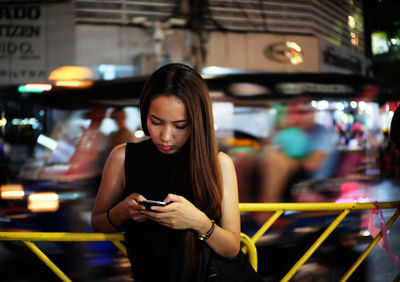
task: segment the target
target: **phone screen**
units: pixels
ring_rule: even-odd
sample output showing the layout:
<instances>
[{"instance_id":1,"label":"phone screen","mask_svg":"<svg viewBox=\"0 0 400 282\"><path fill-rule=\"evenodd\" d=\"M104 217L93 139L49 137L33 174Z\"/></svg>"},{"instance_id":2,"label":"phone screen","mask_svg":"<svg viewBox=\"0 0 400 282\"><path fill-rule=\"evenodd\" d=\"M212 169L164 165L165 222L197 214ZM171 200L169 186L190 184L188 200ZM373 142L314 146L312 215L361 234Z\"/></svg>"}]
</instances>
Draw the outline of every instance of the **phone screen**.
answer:
<instances>
[{"instance_id":1,"label":"phone screen","mask_svg":"<svg viewBox=\"0 0 400 282\"><path fill-rule=\"evenodd\" d=\"M168 203L161 201L147 200L143 200L145 201L140 201L139 203L140 205L144 205L146 208L146 209L150 210L150 207L153 206L165 206L170 203Z\"/></svg>"}]
</instances>

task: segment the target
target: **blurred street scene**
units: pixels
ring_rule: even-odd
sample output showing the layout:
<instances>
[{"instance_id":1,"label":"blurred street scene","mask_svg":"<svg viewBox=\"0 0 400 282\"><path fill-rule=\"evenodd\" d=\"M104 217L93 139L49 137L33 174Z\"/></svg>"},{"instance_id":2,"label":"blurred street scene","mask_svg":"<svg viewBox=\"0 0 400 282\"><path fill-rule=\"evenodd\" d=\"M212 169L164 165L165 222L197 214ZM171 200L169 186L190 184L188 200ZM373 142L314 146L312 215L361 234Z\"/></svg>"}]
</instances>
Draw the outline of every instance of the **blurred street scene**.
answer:
<instances>
[{"instance_id":1,"label":"blurred street scene","mask_svg":"<svg viewBox=\"0 0 400 282\"><path fill-rule=\"evenodd\" d=\"M90 217L105 161L114 146L127 142L139 142L147 138L142 130L138 105L140 91L149 73L168 62L181 62L192 66L202 73L208 85L213 102L215 130L220 150L232 156L236 168L240 203L308 203L312 202L359 203L400 201L400 152L391 141L390 124L400 100L400 52L399 5L395 0L286 1L181 1L163 0L147 2L133 0L111 1L4 1L0 5L0 231L55 232L91 232ZM259 271L266 281L280 281L338 214L316 211L312 212L285 212L257 243ZM373 215L368 211L356 211L348 215L316 252L300 269L291 281L339 281L372 239L368 226ZM73 281L132 281L128 260L111 242L37 242L38 247ZM57 281L57 276L20 241L0 241L0 273L2 281ZM370 282L393 281L400 271L387 253L377 245L349 280ZM241 212L242 232L252 237L272 213ZM400 224L398 219L387 234L391 252L400 257ZM383 211L386 223L393 213L392 209ZM374 223L380 229L380 218L376 214Z\"/></svg>"}]
</instances>

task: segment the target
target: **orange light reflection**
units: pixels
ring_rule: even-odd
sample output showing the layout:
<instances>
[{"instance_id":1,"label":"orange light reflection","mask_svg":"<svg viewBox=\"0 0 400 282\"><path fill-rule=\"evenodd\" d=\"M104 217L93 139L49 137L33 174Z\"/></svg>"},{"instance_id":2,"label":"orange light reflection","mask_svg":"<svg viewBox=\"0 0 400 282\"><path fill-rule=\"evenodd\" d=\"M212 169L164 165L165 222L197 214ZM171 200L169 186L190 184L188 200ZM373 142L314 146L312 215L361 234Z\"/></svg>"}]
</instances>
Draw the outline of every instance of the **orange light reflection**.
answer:
<instances>
[{"instance_id":1,"label":"orange light reflection","mask_svg":"<svg viewBox=\"0 0 400 282\"><path fill-rule=\"evenodd\" d=\"M0 198L3 199L23 199L25 193L24 192L22 185L16 184L10 184L6 185L1 185L0 188Z\"/></svg>"},{"instance_id":2,"label":"orange light reflection","mask_svg":"<svg viewBox=\"0 0 400 282\"><path fill-rule=\"evenodd\" d=\"M38 193L34 193L28 196L28 209L33 212L54 212L58 210L59 206L59 196L54 192L42 192Z\"/></svg>"},{"instance_id":3,"label":"orange light reflection","mask_svg":"<svg viewBox=\"0 0 400 282\"><path fill-rule=\"evenodd\" d=\"M73 80L69 81L56 81L55 84L56 86L63 87L80 88L84 88L89 87L94 84L93 83L92 81L84 81Z\"/></svg>"}]
</instances>

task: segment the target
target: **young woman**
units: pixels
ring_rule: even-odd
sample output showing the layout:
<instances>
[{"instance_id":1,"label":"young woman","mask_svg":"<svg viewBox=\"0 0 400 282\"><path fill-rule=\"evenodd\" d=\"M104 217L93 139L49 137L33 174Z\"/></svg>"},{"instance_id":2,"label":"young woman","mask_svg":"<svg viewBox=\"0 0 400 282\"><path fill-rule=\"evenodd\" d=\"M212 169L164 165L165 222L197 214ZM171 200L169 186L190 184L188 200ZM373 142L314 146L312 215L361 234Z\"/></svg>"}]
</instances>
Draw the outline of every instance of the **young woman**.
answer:
<instances>
[{"instance_id":1,"label":"young woman","mask_svg":"<svg viewBox=\"0 0 400 282\"><path fill-rule=\"evenodd\" d=\"M95 232L114 232L123 225L130 260L135 281L198 281L204 268L203 251L206 246L220 256L228 259L236 257L240 249L240 215L238 205L237 181L233 162L229 156L218 151L215 135L211 103L206 83L197 72L184 64L169 64L159 69L151 75L143 88L140 103L140 111L143 130L151 139L138 143L129 143L116 146L111 153L104 168L102 179L92 214L92 227ZM165 202L166 206L153 206L148 209L140 202L144 200L153 200Z\"/></svg>"}]
</instances>

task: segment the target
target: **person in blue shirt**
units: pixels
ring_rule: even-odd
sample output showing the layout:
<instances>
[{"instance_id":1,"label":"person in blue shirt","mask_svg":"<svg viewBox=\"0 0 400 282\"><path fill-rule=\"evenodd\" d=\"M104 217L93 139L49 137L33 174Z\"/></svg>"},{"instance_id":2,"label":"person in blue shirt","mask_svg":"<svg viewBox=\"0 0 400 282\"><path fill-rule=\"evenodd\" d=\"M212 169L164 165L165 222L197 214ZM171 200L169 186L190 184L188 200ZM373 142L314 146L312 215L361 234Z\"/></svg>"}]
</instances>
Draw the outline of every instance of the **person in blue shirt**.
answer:
<instances>
[{"instance_id":1,"label":"person in blue shirt","mask_svg":"<svg viewBox=\"0 0 400 282\"><path fill-rule=\"evenodd\" d=\"M289 102L286 111L286 128L279 131L273 140L273 145L266 149L264 153L262 169L262 181L261 202L279 202L287 200L285 196L290 188L291 182L303 179L322 179L330 176L332 172L335 163L334 158L338 139L335 131L315 122L315 110L311 105L310 100L302 99Z\"/></svg>"}]
</instances>

